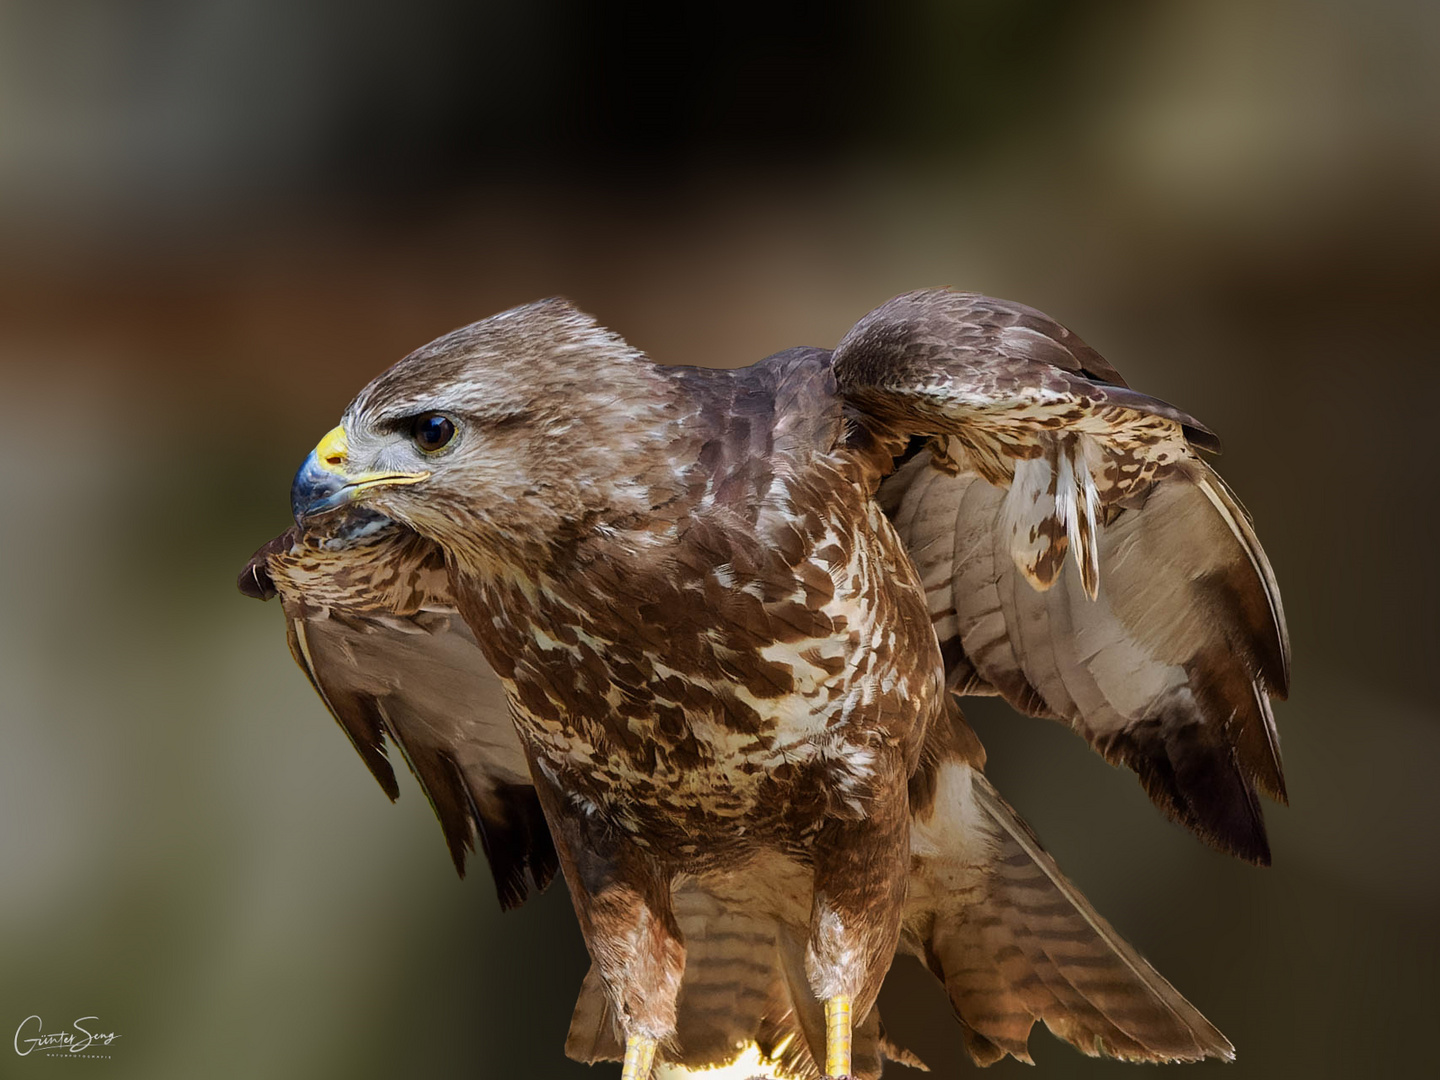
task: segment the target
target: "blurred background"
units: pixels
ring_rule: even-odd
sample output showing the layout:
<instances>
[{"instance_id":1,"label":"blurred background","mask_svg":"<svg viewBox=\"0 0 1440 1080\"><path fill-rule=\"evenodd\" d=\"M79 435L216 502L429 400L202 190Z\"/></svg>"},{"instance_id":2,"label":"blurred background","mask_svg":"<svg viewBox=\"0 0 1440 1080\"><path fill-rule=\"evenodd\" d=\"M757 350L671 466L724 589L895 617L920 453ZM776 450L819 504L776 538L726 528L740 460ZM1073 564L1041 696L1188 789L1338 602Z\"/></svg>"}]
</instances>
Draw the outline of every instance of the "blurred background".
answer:
<instances>
[{"instance_id":1,"label":"blurred background","mask_svg":"<svg viewBox=\"0 0 1440 1080\"><path fill-rule=\"evenodd\" d=\"M589 1077L561 1048L586 958L562 887L502 919L483 866L458 883L427 803L406 776L398 806L386 801L287 655L280 610L238 596L233 577L255 547L285 528L291 471L369 377L437 334L519 302L564 293L660 361L733 366L793 344L833 344L860 315L901 290L946 283L1029 302L1071 325L1140 387L1196 413L1226 439L1222 470L1253 511L1284 590L1296 654L1293 697L1279 715L1293 807L1269 809L1275 868L1261 872L1214 853L1156 815L1132 777L1109 768L1058 726L976 706L994 778L1091 898L1239 1047L1229 1077L1433 1076L1440 885L1440 736L1432 680L1437 644L1433 446L1440 371L1432 322L1440 257L1440 6L1421 0L934 0L919 4L681 5L359 0L0 0L0 876L0 1032L35 1014L53 1031L84 1015L122 1037L86 1065L0 1049L0 1077ZM971 1070L942 996L906 961L881 999L888 1024L946 1076ZM1043 1077L1136 1076L1134 1067L1090 1061L1038 1030L1031 1043Z\"/></svg>"}]
</instances>

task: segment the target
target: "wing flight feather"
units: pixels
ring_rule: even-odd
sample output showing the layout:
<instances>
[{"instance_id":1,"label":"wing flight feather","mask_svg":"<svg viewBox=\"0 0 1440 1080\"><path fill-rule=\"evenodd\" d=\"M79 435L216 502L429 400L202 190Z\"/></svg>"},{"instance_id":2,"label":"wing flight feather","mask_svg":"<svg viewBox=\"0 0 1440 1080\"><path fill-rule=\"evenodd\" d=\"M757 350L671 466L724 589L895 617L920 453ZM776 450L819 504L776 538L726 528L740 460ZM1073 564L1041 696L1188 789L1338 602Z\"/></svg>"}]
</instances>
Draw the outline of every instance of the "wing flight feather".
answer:
<instances>
[{"instance_id":1,"label":"wing flight feather","mask_svg":"<svg viewBox=\"0 0 1440 1080\"><path fill-rule=\"evenodd\" d=\"M1289 646L1278 586L1249 518L1222 480L1195 451L1216 448L1214 436L1187 413L1125 387L1117 372L1068 330L1030 308L969 294L932 290L901 296L860 321L833 354L837 381L862 420L894 438L924 444L881 484L879 497L922 575L953 691L1000 694L1021 711L1066 721L1110 761L1134 769L1156 805L1215 845L1257 863L1270 861L1256 789L1284 802L1285 788L1270 698L1289 691Z\"/></svg>"}]
</instances>

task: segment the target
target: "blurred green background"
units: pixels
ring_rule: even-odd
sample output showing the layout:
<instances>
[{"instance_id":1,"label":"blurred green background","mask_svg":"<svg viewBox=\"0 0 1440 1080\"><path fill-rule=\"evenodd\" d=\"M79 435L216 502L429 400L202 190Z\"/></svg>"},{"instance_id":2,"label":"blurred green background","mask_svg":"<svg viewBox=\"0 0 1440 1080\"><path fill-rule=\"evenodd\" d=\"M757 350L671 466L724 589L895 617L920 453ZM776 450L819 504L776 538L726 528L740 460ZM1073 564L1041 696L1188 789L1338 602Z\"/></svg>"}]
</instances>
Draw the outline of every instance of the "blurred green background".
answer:
<instances>
[{"instance_id":1,"label":"blurred green background","mask_svg":"<svg viewBox=\"0 0 1440 1080\"><path fill-rule=\"evenodd\" d=\"M0 6L0 1031L38 1013L50 1031L88 1014L120 1036L103 1061L0 1055L0 1077L575 1077L594 1075L563 1060L562 1039L586 960L562 887L502 919L483 867L458 884L427 805L407 776L392 808L288 658L278 609L239 597L232 579L254 547L286 527L290 472L371 375L438 333L519 302L564 293L661 361L737 365L793 344L833 344L859 315L903 289L947 283L1035 304L1075 328L1139 386L1195 412L1226 439L1222 469L1253 512L1282 584L1295 643L1294 696L1279 714L1293 808L1269 810L1275 868L1260 872L1213 853L1154 813L1137 785L1055 725L974 707L995 779L1089 896L1239 1047L1231 1077L1434 1076L1440 843L1440 730L1436 720L1435 409L1440 383L1433 319L1440 261L1440 6L1423 0L1188 0L1159 4L1054 0L720 6L278 0L4 0ZM944 1001L907 962L883 998L888 1024L946 1076L970 1070ZM1038 1031L1032 1043L1043 1077L1135 1075L1135 1067L1090 1061Z\"/></svg>"}]
</instances>

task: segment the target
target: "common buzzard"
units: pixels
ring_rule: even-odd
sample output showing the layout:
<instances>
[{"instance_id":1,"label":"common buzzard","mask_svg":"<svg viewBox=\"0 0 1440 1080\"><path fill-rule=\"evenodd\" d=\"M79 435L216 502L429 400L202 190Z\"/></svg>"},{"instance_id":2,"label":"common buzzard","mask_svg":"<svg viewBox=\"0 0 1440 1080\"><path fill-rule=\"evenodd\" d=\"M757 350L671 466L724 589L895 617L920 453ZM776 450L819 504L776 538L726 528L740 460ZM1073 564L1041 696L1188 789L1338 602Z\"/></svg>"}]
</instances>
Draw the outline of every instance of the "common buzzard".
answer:
<instances>
[{"instance_id":1,"label":"common buzzard","mask_svg":"<svg viewBox=\"0 0 1440 1080\"><path fill-rule=\"evenodd\" d=\"M645 1078L657 1059L696 1068L728 1061L750 1044L792 1076L878 1076L883 1058L910 1059L886 1037L873 1004L898 948L917 955L944 984L974 1059L1023 1058L1036 1019L1085 1052L1147 1062L1233 1056L1231 1044L1094 911L983 776L984 752L957 708L956 695L999 695L1021 711L1066 722L1110 761L1133 769L1158 807L1214 845L1258 864L1270 860L1257 791L1285 800L1271 701L1287 692L1289 649L1277 587L1246 512L1198 452L1218 448L1212 432L1180 410L1128 388L1115 368L1063 326L1023 305L944 289L901 295L863 318L834 349L791 348L741 370L658 366L561 299L516 308L448 334L401 360L364 389L300 469L291 492L296 526L258 552L240 578L250 596L281 595L292 652L387 793L398 793L383 744L398 746L433 804L458 870L479 843L507 908L563 870L591 958L566 1050L580 1060L623 1059L625 1080Z\"/></svg>"}]
</instances>

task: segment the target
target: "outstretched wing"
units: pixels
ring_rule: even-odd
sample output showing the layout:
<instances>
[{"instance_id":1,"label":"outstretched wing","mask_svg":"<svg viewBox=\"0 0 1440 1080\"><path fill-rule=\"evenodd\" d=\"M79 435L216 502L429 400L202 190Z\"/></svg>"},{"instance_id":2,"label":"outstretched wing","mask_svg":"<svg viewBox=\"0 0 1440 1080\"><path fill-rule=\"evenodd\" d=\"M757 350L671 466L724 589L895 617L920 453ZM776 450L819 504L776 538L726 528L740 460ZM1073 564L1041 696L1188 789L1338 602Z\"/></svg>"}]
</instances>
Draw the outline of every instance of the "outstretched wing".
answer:
<instances>
[{"instance_id":1,"label":"outstretched wing","mask_svg":"<svg viewBox=\"0 0 1440 1080\"><path fill-rule=\"evenodd\" d=\"M933 289L896 298L858 323L833 354L837 382L865 421L897 439L911 438L913 451L878 493L923 578L952 689L959 693L999 693L1023 712L1065 720L1109 760L1133 768L1157 805L1213 844L1250 860L1267 864L1269 853L1256 788L1283 802L1285 793L1270 698L1288 692L1289 646L1276 582L1245 511L1194 448L1215 449L1215 437L1189 415L1125 387L1116 371L1070 332L1034 309L984 297Z\"/></svg>"},{"instance_id":2,"label":"outstretched wing","mask_svg":"<svg viewBox=\"0 0 1440 1080\"><path fill-rule=\"evenodd\" d=\"M452 602L442 556L432 544L391 520L359 510L333 516L304 531L293 529L259 550L239 576L244 593L264 600L278 593L284 608L291 652L387 794L395 800L399 789L384 747L387 737L398 746L434 808L457 870L464 875L466 856L479 843L490 864L503 908L523 902L531 881L542 889L555 874L557 860L501 686Z\"/></svg>"}]
</instances>

